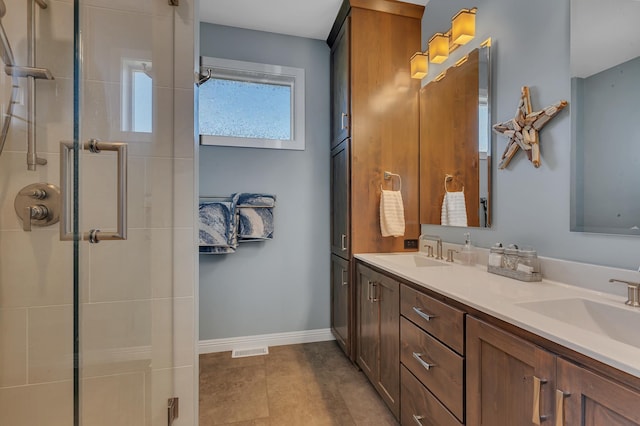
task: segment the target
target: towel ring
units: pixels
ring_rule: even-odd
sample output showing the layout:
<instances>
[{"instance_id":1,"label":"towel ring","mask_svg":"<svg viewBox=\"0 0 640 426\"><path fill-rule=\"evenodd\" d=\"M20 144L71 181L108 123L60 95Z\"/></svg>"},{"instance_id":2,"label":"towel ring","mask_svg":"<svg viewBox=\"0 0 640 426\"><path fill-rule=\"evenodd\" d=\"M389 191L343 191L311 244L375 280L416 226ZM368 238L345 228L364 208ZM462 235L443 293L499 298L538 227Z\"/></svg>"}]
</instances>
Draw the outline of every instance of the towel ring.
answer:
<instances>
[{"instance_id":1,"label":"towel ring","mask_svg":"<svg viewBox=\"0 0 640 426\"><path fill-rule=\"evenodd\" d=\"M446 193L450 192L448 189L448 185L447 187L448 182L453 180L453 176L448 174L445 175L444 184L445 191ZM463 184L461 192L464 192L464 186Z\"/></svg>"},{"instance_id":2,"label":"towel ring","mask_svg":"<svg viewBox=\"0 0 640 426\"><path fill-rule=\"evenodd\" d=\"M384 173L384 180L391 180L393 176L394 177L397 177L399 186L398 191L400 191L402 190L402 186L401 177L399 174L396 174L386 171ZM380 188L382 190L384 190L382 185L381 183ZM393 189L393 181L392 183L392 191Z\"/></svg>"}]
</instances>

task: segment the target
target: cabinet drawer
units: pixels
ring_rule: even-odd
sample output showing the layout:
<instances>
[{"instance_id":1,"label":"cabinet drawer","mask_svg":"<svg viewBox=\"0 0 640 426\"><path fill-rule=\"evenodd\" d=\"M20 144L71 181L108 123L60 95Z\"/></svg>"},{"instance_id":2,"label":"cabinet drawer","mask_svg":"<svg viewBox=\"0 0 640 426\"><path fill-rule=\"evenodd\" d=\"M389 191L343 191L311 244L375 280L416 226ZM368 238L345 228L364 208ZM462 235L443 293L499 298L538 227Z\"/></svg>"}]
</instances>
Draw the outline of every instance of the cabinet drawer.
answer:
<instances>
[{"instance_id":1,"label":"cabinet drawer","mask_svg":"<svg viewBox=\"0 0 640 426\"><path fill-rule=\"evenodd\" d=\"M401 292L401 314L444 343L460 354L464 354L464 312L452 307L433 298L414 290L406 285L402 285Z\"/></svg>"},{"instance_id":2,"label":"cabinet drawer","mask_svg":"<svg viewBox=\"0 0 640 426\"><path fill-rule=\"evenodd\" d=\"M460 420L464 420L464 362L463 358L405 318L401 317L401 362L408 369Z\"/></svg>"},{"instance_id":3,"label":"cabinet drawer","mask_svg":"<svg viewBox=\"0 0 640 426\"><path fill-rule=\"evenodd\" d=\"M462 426L457 420L404 366L401 366L401 425L412 425L416 426L420 424L425 426L429 425L448 426Z\"/></svg>"}]
</instances>

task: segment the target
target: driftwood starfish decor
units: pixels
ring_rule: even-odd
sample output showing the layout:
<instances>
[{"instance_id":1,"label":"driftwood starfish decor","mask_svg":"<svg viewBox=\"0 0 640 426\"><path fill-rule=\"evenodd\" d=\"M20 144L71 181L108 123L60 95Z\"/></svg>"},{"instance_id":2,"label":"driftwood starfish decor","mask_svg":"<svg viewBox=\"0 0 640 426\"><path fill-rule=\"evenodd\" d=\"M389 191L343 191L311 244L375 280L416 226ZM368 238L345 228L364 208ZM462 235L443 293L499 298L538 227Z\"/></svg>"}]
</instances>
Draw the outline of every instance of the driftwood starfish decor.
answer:
<instances>
[{"instance_id":1,"label":"driftwood starfish decor","mask_svg":"<svg viewBox=\"0 0 640 426\"><path fill-rule=\"evenodd\" d=\"M538 132L559 112L568 105L567 101L562 100L542 110L536 112L532 112L529 89L526 85L522 89L522 95L514 118L508 121L493 125L494 132L502 134L509 139L507 146L501 158L499 165L500 169L505 169L515 154L520 148L524 150L530 160L537 169L540 165L540 156L539 137Z\"/></svg>"}]
</instances>

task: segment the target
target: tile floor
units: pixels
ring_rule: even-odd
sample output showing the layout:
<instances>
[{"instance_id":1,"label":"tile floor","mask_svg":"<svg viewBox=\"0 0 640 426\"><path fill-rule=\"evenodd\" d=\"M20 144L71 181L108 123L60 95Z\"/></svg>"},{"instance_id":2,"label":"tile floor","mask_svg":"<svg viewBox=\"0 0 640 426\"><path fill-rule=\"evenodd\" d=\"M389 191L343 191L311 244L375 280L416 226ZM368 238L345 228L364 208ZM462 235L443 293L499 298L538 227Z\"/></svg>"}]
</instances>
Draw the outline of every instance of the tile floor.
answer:
<instances>
[{"instance_id":1,"label":"tile floor","mask_svg":"<svg viewBox=\"0 0 640 426\"><path fill-rule=\"evenodd\" d=\"M298 345L270 347L268 355L232 359L230 352L200 355L200 426L223 425L248 426L311 426L336 425L397 426L397 423L364 375L349 362L334 341Z\"/></svg>"}]
</instances>

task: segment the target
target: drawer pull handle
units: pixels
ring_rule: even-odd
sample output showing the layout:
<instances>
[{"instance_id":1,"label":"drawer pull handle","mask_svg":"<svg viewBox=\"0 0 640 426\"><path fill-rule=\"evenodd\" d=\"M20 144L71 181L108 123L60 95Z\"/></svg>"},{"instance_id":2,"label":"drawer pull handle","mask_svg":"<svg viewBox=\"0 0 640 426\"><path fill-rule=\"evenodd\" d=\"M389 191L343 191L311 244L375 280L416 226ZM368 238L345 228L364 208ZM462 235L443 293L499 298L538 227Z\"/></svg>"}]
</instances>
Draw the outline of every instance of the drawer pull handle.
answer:
<instances>
[{"instance_id":1,"label":"drawer pull handle","mask_svg":"<svg viewBox=\"0 0 640 426\"><path fill-rule=\"evenodd\" d=\"M346 272L348 272L344 269L341 269L342 286L344 286L348 285L348 280L346 278Z\"/></svg>"},{"instance_id":2,"label":"drawer pull handle","mask_svg":"<svg viewBox=\"0 0 640 426\"><path fill-rule=\"evenodd\" d=\"M556 417L555 426L564 426L564 398L570 396L570 393L563 392L562 390L557 389L556 392L555 404L556 408Z\"/></svg>"},{"instance_id":3,"label":"drawer pull handle","mask_svg":"<svg viewBox=\"0 0 640 426\"><path fill-rule=\"evenodd\" d=\"M547 416L545 415L540 415L540 401L541 385L547 383L547 380L541 379L533 375L533 387L534 385L533 394L532 421L532 423L536 425L540 425L542 421L546 420Z\"/></svg>"},{"instance_id":4,"label":"drawer pull handle","mask_svg":"<svg viewBox=\"0 0 640 426\"><path fill-rule=\"evenodd\" d=\"M427 321L429 321L434 318L436 318L436 316L425 313L422 309L417 307L413 307L413 310L421 317Z\"/></svg>"},{"instance_id":5,"label":"drawer pull handle","mask_svg":"<svg viewBox=\"0 0 640 426\"><path fill-rule=\"evenodd\" d=\"M348 128L348 124L345 124L346 118L348 118L348 114L344 113L341 113L341 130L344 130Z\"/></svg>"},{"instance_id":6,"label":"drawer pull handle","mask_svg":"<svg viewBox=\"0 0 640 426\"><path fill-rule=\"evenodd\" d=\"M435 364L431 364L427 362L422 359L423 354L421 353L419 353L413 352L413 356L426 370L430 370L433 367L435 367Z\"/></svg>"},{"instance_id":7,"label":"drawer pull handle","mask_svg":"<svg viewBox=\"0 0 640 426\"><path fill-rule=\"evenodd\" d=\"M424 420L424 416L416 415L414 413L413 418L414 420L418 425L423 426L423 425L421 421L423 418Z\"/></svg>"},{"instance_id":8,"label":"drawer pull handle","mask_svg":"<svg viewBox=\"0 0 640 426\"><path fill-rule=\"evenodd\" d=\"M346 238L347 238L346 234L341 234L341 249L342 251L346 251L347 249L346 242Z\"/></svg>"}]
</instances>

